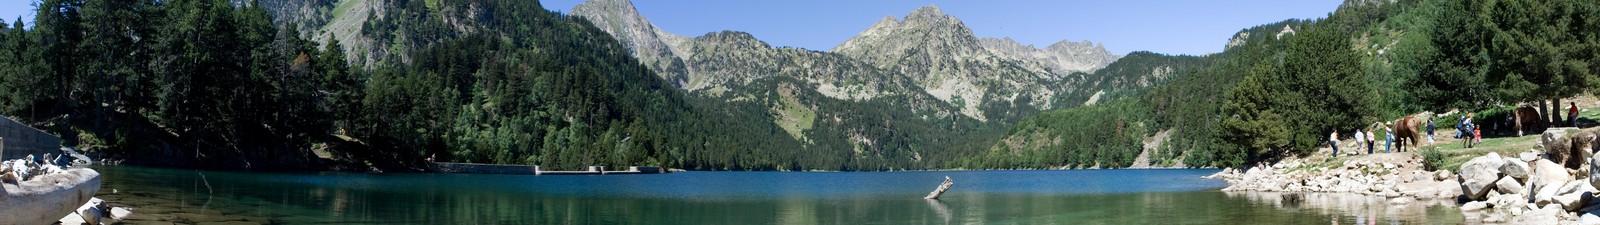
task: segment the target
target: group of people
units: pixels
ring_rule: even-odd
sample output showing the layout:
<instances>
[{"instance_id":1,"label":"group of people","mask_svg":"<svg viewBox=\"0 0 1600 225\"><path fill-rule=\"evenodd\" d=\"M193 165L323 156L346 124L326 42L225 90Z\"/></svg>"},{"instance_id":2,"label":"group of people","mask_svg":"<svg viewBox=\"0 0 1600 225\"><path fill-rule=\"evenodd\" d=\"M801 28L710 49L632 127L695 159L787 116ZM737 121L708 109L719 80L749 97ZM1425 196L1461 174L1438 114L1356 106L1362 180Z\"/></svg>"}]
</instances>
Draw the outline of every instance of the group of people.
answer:
<instances>
[{"instance_id":1,"label":"group of people","mask_svg":"<svg viewBox=\"0 0 1600 225\"><path fill-rule=\"evenodd\" d=\"M1361 129L1355 130L1353 135L1356 140L1358 148L1364 144L1367 154L1374 154L1376 141L1376 128L1369 126L1364 133ZM1382 128L1385 133L1384 152L1389 153L1393 149L1394 139L1394 131L1389 127L1393 124L1383 123L1374 124L1374 126ZM1334 157L1337 157L1339 151L1338 146L1338 132L1335 130L1330 136L1329 143L1332 148ZM1427 122L1427 133L1430 144L1433 142L1433 133L1434 127L1432 119Z\"/></svg>"},{"instance_id":2,"label":"group of people","mask_svg":"<svg viewBox=\"0 0 1600 225\"><path fill-rule=\"evenodd\" d=\"M1466 115L1462 115L1459 120L1460 121L1457 125L1457 133L1455 134L1455 138L1462 139L1464 148L1470 148L1474 144L1481 143L1481 130L1473 121L1474 117L1474 113L1467 113Z\"/></svg>"},{"instance_id":3,"label":"group of people","mask_svg":"<svg viewBox=\"0 0 1600 225\"><path fill-rule=\"evenodd\" d=\"M1473 121L1475 117L1474 113L1467 113L1460 116L1458 121L1460 121L1456 126L1457 131L1453 138L1462 139L1464 147L1469 148L1475 144L1481 144L1482 140L1482 135L1480 127ZM1376 130L1370 125L1364 133L1361 129L1355 130L1354 135L1358 147L1364 144L1368 154L1375 153ZM1388 153L1393 146L1394 140L1394 133L1390 128L1390 124L1383 123L1373 125L1382 127L1386 134L1385 139L1384 152ZM1567 114L1567 120L1572 126L1576 127L1579 110L1574 101L1569 107ZM1426 131L1427 139L1430 145L1435 142L1434 132L1436 128L1433 119L1429 118L1426 123ZM1336 129L1330 135L1328 142L1333 151L1333 156L1337 156L1339 152L1339 147L1338 145L1339 135Z\"/></svg>"}]
</instances>

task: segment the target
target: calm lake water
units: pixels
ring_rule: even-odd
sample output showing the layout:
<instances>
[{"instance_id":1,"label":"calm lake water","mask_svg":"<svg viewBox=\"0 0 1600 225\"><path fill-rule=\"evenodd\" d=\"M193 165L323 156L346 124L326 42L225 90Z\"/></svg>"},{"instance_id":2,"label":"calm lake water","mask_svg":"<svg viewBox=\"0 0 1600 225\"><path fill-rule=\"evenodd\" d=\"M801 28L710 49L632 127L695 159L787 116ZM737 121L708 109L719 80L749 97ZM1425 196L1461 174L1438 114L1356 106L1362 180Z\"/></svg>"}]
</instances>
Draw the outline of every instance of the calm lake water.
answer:
<instances>
[{"instance_id":1,"label":"calm lake water","mask_svg":"<svg viewBox=\"0 0 1600 225\"><path fill-rule=\"evenodd\" d=\"M134 206L136 214L130 224L646 224L1333 224L1461 224L1463 216L1446 202L1423 202L1391 207L1384 199L1354 195L1319 195L1237 194L1219 192L1224 182L1198 178L1218 170L953 171L889 172L688 172L652 175L599 175L553 176L452 174L270 173L203 171L120 166L102 166L103 188L99 195L115 206ZM955 180L955 186L940 200L922 200L946 175Z\"/></svg>"}]
</instances>

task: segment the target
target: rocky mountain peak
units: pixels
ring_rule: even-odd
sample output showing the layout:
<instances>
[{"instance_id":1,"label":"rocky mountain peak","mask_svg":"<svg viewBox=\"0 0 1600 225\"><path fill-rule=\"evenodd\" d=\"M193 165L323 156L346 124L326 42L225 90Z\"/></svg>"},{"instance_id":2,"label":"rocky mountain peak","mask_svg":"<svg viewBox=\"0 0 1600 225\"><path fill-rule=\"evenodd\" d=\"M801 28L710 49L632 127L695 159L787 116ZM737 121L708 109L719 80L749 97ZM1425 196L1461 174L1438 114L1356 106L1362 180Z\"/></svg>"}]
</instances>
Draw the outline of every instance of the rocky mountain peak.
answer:
<instances>
[{"instance_id":1,"label":"rocky mountain peak","mask_svg":"<svg viewBox=\"0 0 1600 225\"><path fill-rule=\"evenodd\" d=\"M914 21L919 22L948 22L955 19L951 16L944 14L937 6L929 4L931 5L919 7L906 16L907 23Z\"/></svg>"},{"instance_id":2,"label":"rocky mountain peak","mask_svg":"<svg viewBox=\"0 0 1600 225\"><path fill-rule=\"evenodd\" d=\"M686 53L689 47L685 46L680 46L686 38L662 31L640 14L629 0L589 0L574 7L571 11L571 15L582 16L603 31L610 34L620 42L644 64L658 71L658 75L669 80L680 82L686 81L689 71L681 66L683 59L687 58Z\"/></svg>"},{"instance_id":3,"label":"rocky mountain peak","mask_svg":"<svg viewBox=\"0 0 1600 225\"><path fill-rule=\"evenodd\" d=\"M752 35L746 32L736 31L722 31L718 32L714 32L695 38L698 43L709 44L727 45L734 47L752 49L762 49L771 48L770 45L756 38Z\"/></svg>"}]
</instances>

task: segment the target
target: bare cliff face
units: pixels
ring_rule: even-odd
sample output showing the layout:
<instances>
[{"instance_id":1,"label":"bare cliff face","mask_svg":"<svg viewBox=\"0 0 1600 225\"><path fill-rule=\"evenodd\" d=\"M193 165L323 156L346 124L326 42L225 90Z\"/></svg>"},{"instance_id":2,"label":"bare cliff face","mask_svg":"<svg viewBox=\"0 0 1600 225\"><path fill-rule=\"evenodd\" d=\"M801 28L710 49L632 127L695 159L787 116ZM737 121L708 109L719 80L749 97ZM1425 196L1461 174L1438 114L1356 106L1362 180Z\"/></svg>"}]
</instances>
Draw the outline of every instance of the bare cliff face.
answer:
<instances>
[{"instance_id":1,"label":"bare cliff face","mask_svg":"<svg viewBox=\"0 0 1600 225\"><path fill-rule=\"evenodd\" d=\"M630 50L630 52L644 64L656 71L658 75L681 86L685 85L690 79L690 73L683 61L689 57L688 49L692 47L685 37L665 32L657 28L638 12L631 2L624 0L597 0L581 3L572 10L570 14L584 17L600 29L610 34Z\"/></svg>"}]
</instances>

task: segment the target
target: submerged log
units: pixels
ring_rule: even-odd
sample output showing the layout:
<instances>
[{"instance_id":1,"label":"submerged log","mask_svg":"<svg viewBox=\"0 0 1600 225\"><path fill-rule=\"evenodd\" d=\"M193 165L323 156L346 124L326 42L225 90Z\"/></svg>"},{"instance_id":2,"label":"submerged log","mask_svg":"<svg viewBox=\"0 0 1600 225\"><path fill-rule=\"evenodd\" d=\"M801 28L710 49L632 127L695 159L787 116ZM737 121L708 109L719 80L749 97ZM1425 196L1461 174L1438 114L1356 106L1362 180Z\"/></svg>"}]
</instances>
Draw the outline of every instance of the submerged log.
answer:
<instances>
[{"instance_id":1,"label":"submerged log","mask_svg":"<svg viewBox=\"0 0 1600 225\"><path fill-rule=\"evenodd\" d=\"M925 197L925 199L937 199L950 188L953 186L953 181L947 175L942 184L938 186L935 190Z\"/></svg>"}]
</instances>

